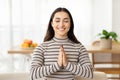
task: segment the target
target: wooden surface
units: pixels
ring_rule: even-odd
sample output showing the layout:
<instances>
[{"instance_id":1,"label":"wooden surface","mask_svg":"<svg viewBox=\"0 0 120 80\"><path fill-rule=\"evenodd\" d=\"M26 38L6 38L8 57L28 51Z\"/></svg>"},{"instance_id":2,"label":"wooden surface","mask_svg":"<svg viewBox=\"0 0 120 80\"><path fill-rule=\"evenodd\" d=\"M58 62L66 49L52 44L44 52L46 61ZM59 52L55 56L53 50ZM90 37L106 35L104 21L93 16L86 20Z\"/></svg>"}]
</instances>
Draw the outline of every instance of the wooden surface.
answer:
<instances>
[{"instance_id":1,"label":"wooden surface","mask_svg":"<svg viewBox=\"0 0 120 80\"><path fill-rule=\"evenodd\" d=\"M97 71L101 71L107 73L105 74L109 74L120 75L120 56L119 58L120 54L119 56L120 52L120 42L118 43L113 42L112 45L112 49L101 49L100 46L100 42L98 41L96 42L94 42L91 46L87 46L88 53L89 52L93 53L92 54L92 62L95 70ZM110 79L112 78L112 80L114 79L115 80L120 80L120 76L116 76L118 77L107 77ZM103 65L98 67L97 67L94 65ZM111 66L107 66L107 64L111 64ZM114 67L113 65L117 65L117 68L116 66ZM98 53L100 54L97 54ZM116 55L118 56L115 56Z\"/></svg>"},{"instance_id":2,"label":"wooden surface","mask_svg":"<svg viewBox=\"0 0 120 80\"><path fill-rule=\"evenodd\" d=\"M16 48L18 49L15 48L13 49L8 50L8 54L32 54L34 49L26 49Z\"/></svg>"},{"instance_id":3,"label":"wooden surface","mask_svg":"<svg viewBox=\"0 0 120 80\"><path fill-rule=\"evenodd\" d=\"M108 53L116 54L120 54L120 47L116 46L115 48L115 46L111 49L102 49L98 46L93 46L91 45L86 47L88 51L89 52L94 54L95 53L101 53L102 54L107 53L110 54Z\"/></svg>"}]
</instances>

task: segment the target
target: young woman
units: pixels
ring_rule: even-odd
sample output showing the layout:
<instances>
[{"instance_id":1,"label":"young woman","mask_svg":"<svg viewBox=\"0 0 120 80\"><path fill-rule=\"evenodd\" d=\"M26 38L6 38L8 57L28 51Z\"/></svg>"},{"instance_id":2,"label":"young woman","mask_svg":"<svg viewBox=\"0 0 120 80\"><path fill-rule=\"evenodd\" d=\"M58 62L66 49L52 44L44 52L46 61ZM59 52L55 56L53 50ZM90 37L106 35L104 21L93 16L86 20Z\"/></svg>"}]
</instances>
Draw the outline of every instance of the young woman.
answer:
<instances>
[{"instance_id":1,"label":"young woman","mask_svg":"<svg viewBox=\"0 0 120 80\"><path fill-rule=\"evenodd\" d=\"M93 76L93 69L89 58L88 53L85 48L76 38L73 31L74 31L74 25L72 17L69 11L65 8L57 8L52 14L49 22L47 31L46 35L44 39L44 42L37 47L34 51L31 64L30 77L31 80L39 79L42 78L45 80L75 80L76 76L79 76L87 78L92 78Z\"/></svg>"}]
</instances>

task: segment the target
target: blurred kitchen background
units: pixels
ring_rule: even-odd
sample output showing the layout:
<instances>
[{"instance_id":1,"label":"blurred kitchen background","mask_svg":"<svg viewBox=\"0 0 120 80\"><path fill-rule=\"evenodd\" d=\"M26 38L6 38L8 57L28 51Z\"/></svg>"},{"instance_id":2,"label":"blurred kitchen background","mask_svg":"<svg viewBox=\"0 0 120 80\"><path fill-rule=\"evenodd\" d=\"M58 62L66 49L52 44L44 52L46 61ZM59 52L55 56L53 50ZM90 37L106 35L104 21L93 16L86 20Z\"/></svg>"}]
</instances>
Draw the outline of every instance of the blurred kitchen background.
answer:
<instances>
[{"instance_id":1,"label":"blurred kitchen background","mask_svg":"<svg viewBox=\"0 0 120 80\"><path fill-rule=\"evenodd\" d=\"M16 54L8 54L8 50L14 47L20 47L24 39L30 39L39 44L43 42L43 39L45 35L49 19L52 12L58 7L66 7L71 13L72 14L75 26L74 32L78 39L79 40L85 45L89 45L90 44L95 40L99 38L95 36L103 29L105 29L109 31L115 31L118 35L119 39L120 37L120 0L0 0L0 73L9 72L16 72L29 71L30 61L29 62L30 55Z\"/></svg>"}]
</instances>

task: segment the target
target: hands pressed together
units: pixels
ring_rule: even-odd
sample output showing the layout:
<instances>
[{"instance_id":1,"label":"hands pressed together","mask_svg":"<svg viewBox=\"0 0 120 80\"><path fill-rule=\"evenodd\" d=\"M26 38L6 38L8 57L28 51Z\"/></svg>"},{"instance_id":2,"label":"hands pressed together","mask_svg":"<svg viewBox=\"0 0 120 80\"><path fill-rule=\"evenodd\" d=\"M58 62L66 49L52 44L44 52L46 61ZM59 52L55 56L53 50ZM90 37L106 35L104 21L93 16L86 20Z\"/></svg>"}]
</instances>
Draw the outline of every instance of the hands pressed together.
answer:
<instances>
[{"instance_id":1,"label":"hands pressed together","mask_svg":"<svg viewBox=\"0 0 120 80\"><path fill-rule=\"evenodd\" d=\"M67 59L63 46L60 46L60 49L58 57L58 65L61 67L65 67L67 64Z\"/></svg>"}]
</instances>

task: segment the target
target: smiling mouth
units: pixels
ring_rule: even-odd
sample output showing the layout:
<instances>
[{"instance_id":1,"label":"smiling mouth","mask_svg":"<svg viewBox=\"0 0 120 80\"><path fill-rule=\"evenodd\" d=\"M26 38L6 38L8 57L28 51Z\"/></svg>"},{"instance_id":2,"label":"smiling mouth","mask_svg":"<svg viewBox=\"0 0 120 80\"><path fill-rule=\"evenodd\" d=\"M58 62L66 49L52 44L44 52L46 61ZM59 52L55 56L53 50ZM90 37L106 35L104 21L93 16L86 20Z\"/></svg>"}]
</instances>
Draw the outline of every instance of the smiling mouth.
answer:
<instances>
[{"instance_id":1,"label":"smiling mouth","mask_svg":"<svg viewBox=\"0 0 120 80\"><path fill-rule=\"evenodd\" d=\"M59 31L64 31L66 29L64 28L58 28Z\"/></svg>"}]
</instances>

